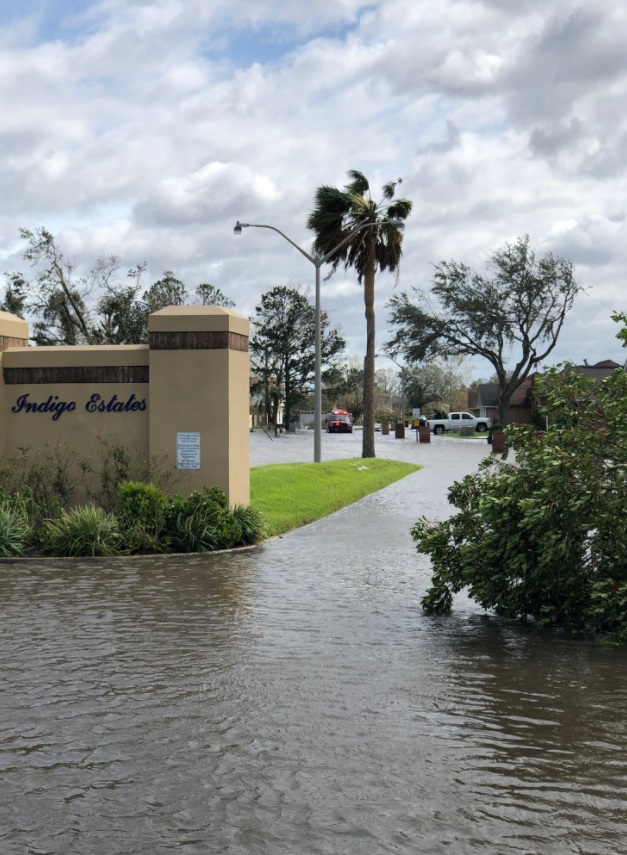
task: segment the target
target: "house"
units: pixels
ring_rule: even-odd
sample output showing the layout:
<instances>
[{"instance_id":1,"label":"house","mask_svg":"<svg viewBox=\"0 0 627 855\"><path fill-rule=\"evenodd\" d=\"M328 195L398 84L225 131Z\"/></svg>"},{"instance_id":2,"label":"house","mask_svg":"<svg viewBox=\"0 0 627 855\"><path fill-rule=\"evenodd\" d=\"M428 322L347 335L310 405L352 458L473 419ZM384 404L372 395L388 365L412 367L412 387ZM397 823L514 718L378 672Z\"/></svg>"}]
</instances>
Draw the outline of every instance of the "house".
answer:
<instances>
[{"instance_id":1,"label":"house","mask_svg":"<svg viewBox=\"0 0 627 855\"><path fill-rule=\"evenodd\" d=\"M592 380L598 383L603 381L617 369L625 369L625 367L610 359L607 359L590 366L585 359L583 365L579 365L573 366L575 371ZM536 410L542 406L543 400L536 395L532 396L532 410ZM584 405L589 402L580 401L580 405Z\"/></svg>"},{"instance_id":2,"label":"house","mask_svg":"<svg viewBox=\"0 0 627 855\"><path fill-rule=\"evenodd\" d=\"M535 372L527 377L513 394L510 401L509 416L510 422L516 424L529 423L533 422L533 413L542 406L542 400L537 394L534 389L536 379L540 377L541 373ZM478 416L487 416L494 421L498 418L497 409L499 397L499 388L497 384L480 384L477 388L468 390L468 406L471 412ZM624 367L609 358L590 366L584 359L584 365L575 366L575 370L587 377L599 382L607 377L615 370Z\"/></svg>"},{"instance_id":3,"label":"house","mask_svg":"<svg viewBox=\"0 0 627 855\"><path fill-rule=\"evenodd\" d=\"M608 376L617 368L622 368L623 366L610 359L599 362L591 366L584 359L584 365L574 366L577 371L585 376L598 381L604 380Z\"/></svg>"},{"instance_id":4,"label":"house","mask_svg":"<svg viewBox=\"0 0 627 855\"><path fill-rule=\"evenodd\" d=\"M539 400L534 394L534 385L536 378L542 376L537 372L528 376L514 392L510 400L509 415L510 422L516 424L531 423L533 414L539 405Z\"/></svg>"},{"instance_id":5,"label":"house","mask_svg":"<svg viewBox=\"0 0 627 855\"><path fill-rule=\"evenodd\" d=\"M494 421L497 416L497 406L499 386L493 382L486 384L479 384L476 388L468 390L468 409L474 415L481 418L488 418Z\"/></svg>"},{"instance_id":6,"label":"house","mask_svg":"<svg viewBox=\"0 0 627 855\"><path fill-rule=\"evenodd\" d=\"M536 372L526 377L511 397L509 407L509 420L514 424L528 424L533 421L533 413L542 406L542 400L534 389L537 378L542 376ZM610 375L615 369L624 367L610 359L605 359L590 366L584 359L584 365L575 365L575 370L587 377L600 382ZM488 384L496 388L495 399L495 409L499 398L499 390L497 384ZM495 394L490 389L489 395ZM483 387L479 386L477 393ZM484 414L476 412L477 416ZM481 397L478 393L477 398Z\"/></svg>"}]
</instances>

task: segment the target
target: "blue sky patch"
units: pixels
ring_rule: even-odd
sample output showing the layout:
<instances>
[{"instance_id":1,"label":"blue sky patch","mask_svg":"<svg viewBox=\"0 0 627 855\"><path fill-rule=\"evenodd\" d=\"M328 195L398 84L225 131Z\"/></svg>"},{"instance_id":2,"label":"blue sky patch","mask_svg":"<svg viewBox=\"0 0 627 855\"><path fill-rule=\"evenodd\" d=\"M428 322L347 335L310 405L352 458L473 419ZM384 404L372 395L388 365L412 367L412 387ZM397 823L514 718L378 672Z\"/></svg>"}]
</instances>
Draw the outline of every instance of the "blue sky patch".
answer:
<instances>
[{"instance_id":1,"label":"blue sky patch","mask_svg":"<svg viewBox=\"0 0 627 855\"><path fill-rule=\"evenodd\" d=\"M256 27L250 26L237 30L231 29L211 34L211 38L205 49L205 54L212 58L227 58L234 67L246 68L256 63L263 65L280 61L285 56L316 38L326 38L343 40L358 26L355 20L325 27L318 30L303 32L287 24L277 25L270 24Z\"/></svg>"},{"instance_id":2,"label":"blue sky patch","mask_svg":"<svg viewBox=\"0 0 627 855\"><path fill-rule=\"evenodd\" d=\"M34 19L37 23L37 33L34 38L34 42L44 42L58 40L68 41L90 29L87 25L87 19L91 8L96 7L97 3L90 3L85 0L21 0L14 2L0 0L0 27L5 28L15 26L26 19Z\"/></svg>"}]
</instances>

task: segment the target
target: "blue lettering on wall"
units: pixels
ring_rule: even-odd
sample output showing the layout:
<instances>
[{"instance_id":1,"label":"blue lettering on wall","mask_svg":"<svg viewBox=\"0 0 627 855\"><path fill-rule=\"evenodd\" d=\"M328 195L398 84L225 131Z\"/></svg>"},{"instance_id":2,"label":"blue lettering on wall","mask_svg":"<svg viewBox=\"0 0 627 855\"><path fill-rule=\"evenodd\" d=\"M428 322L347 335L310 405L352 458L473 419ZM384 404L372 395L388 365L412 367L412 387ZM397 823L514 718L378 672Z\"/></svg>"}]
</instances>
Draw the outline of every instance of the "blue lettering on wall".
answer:
<instances>
[{"instance_id":1,"label":"blue lettering on wall","mask_svg":"<svg viewBox=\"0 0 627 855\"><path fill-rule=\"evenodd\" d=\"M52 413L52 420L58 420L65 411L70 412L76 410L76 403L72 401L60 401L58 396L50 395L46 401L38 403L28 401L29 393L19 396L15 405L10 409L15 413L23 412Z\"/></svg>"},{"instance_id":2,"label":"blue lettering on wall","mask_svg":"<svg viewBox=\"0 0 627 855\"><path fill-rule=\"evenodd\" d=\"M107 402L99 393L94 393L86 403L85 408L89 413L100 412L128 412L143 411L147 408L145 399L140 400L136 399L134 392L126 401L119 400L115 393Z\"/></svg>"},{"instance_id":3,"label":"blue lettering on wall","mask_svg":"<svg viewBox=\"0 0 627 855\"><path fill-rule=\"evenodd\" d=\"M19 396L10 410L14 413L46 413L51 415L52 420L56 421L66 412L72 412L76 410L76 401L60 401L58 395L49 395L47 400L38 402L29 400L29 392ZM146 399L138 400L133 392L127 400L120 400L116 394L112 395L107 401L99 393L93 393L85 405L85 410L89 413L111 413L136 412L146 410Z\"/></svg>"}]
</instances>

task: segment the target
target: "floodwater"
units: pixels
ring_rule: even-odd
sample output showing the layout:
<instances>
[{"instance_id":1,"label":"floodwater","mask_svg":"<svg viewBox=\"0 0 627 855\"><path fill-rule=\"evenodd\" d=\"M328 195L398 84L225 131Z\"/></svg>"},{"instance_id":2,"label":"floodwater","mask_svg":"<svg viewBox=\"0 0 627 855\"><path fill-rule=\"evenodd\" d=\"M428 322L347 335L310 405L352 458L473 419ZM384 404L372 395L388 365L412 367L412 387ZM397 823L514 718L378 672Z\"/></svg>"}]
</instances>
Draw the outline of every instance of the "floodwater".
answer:
<instances>
[{"instance_id":1,"label":"floodwater","mask_svg":"<svg viewBox=\"0 0 627 855\"><path fill-rule=\"evenodd\" d=\"M425 469L331 517L252 551L205 557L51 563L3 563L0 570L0 855L141 855L221 853L268 855L376 855L384 853L515 855L614 855L627 851L627 651L489 617L461 595L450 618L423 616L418 603L429 581L428 561L416 555L408 531L421 513L437 519L447 514L446 487L456 478L474 469L489 447L481 441L440 438L419 446L411 435L406 441L377 437L377 454L424 463ZM251 436L252 464L312 459L312 435L290 435L271 439L258 432ZM323 437L323 458L360 455L360 435Z\"/></svg>"}]
</instances>

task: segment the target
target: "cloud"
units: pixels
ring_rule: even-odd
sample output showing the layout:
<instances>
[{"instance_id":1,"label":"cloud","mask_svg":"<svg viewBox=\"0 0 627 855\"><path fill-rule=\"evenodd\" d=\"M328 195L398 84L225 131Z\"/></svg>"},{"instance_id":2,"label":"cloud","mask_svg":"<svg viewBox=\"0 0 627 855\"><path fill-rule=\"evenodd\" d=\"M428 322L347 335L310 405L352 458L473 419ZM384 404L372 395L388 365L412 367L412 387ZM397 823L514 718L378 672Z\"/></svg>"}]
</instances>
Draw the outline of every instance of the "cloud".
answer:
<instances>
[{"instance_id":1,"label":"cloud","mask_svg":"<svg viewBox=\"0 0 627 855\"><path fill-rule=\"evenodd\" d=\"M348 168L366 172L376 195L384 182L403 176L402 194L415 202L407 227L398 286L393 276L380 276L376 287L379 329L386 329L385 303L396 287L429 286L433 262L450 257L481 267L491 250L527 232L536 246L572 257L590 293L563 329L564 350L576 355L578 339L589 359L592 339L616 359L610 308L620 308L625 239L627 119L627 60L622 43L627 14L619 0L576 5L570 0L506 2L502 0L376 0L366 5L355 0L313 0L308 4L269 0L157 0L107 0L89 5L49 5L57 17L37 15L35 5L25 6L22 19L0 19L0 94L2 98L0 248L5 270L21 268L18 227L48 226L81 268L87 268L101 251L119 255L125 267L148 260L150 276L170 268L191 285L208 279L236 299L241 311L252 311L264 288L290 281L313 282L313 266L277 234L251 229L237 239L232 232L235 219L273 224L307 251L313 240L305 225L317 185L344 184ZM364 348L363 295L352 274L339 272L323 286L323 301L357 353ZM584 334L586 318L593 319L594 336Z\"/></svg>"},{"instance_id":2,"label":"cloud","mask_svg":"<svg viewBox=\"0 0 627 855\"><path fill-rule=\"evenodd\" d=\"M269 176L257 175L245 165L213 162L194 172L181 177L167 177L151 193L139 200L134 209L135 218L140 225L188 224L193 223L223 222L228 218L235 220L241 210L251 205L257 208L280 202L280 192Z\"/></svg>"}]
</instances>

